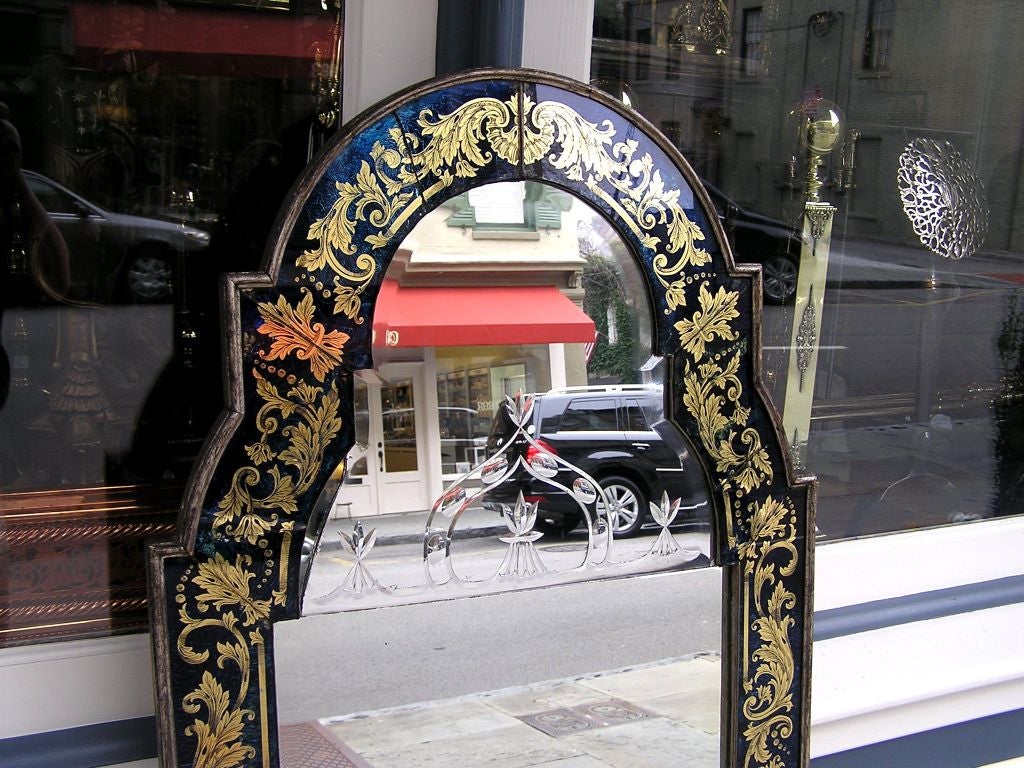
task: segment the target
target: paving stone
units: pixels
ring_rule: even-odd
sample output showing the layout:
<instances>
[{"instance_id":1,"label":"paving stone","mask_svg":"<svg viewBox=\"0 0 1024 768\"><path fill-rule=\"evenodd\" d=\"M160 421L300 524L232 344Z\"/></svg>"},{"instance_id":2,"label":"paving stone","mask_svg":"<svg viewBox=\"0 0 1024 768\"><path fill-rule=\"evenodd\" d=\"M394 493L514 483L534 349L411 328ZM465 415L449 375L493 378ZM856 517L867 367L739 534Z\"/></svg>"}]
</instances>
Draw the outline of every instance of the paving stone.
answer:
<instances>
[{"instance_id":1,"label":"paving stone","mask_svg":"<svg viewBox=\"0 0 1024 768\"><path fill-rule=\"evenodd\" d=\"M548 766L557 761L586 755L583 751L544 734L522 723L516 722L515 726L407 745L402 748L371 750L364 752L364 756L374 768L472 768L529 768L533 766Z\"/></svg>"},{"instance_id":2,"label":"paving stone","mask_svg":"<svg viewBox=\"0 0 1024 768\"><path fill-rule=\"evenodd\" d=\"M719 738L664 718L655 718L564 737L559 741L601 760L614 768L678 768L683 765L689 768L719 768Z\"/></svg>"},{"instance_id":3,"label":"paving stone","mask_svg":"<svg viewBox=\"0 0 1024 768\"><path fill-rule=\"evenodd\" d=\"M520 724L518 720L481 702L458 702L441 706L433 706L354 719L328 725L329 731L362 754L414 745L449 738L463 737Z\"/></svg>"}]
</instances>

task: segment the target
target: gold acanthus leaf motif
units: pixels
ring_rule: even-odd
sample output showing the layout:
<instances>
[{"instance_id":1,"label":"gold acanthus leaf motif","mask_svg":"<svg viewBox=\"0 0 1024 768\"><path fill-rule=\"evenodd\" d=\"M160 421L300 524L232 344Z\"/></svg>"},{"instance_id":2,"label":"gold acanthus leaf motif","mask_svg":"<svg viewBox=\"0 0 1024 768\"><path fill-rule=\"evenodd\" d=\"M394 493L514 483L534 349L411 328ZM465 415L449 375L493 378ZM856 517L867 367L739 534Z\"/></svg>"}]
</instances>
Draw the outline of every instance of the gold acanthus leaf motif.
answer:
<instances>
[{"instance_id":1,"label":"gold acanthus leaf motif","mask_svg":"<svg viewBox=\"0 0 1024 768\"><path fill-rule=\"evenodd\" d=\"M761 642L752 650L750 658L756 665L750 677L744 680L744 689L751 693L744 701L743 712L750 722L744 730L747 746L745 765L759 766L783 764L772 748L778 741L791 735L794 725L789 713L793 710L793 686L795 678L795 665L790 633L796 624L791 614L796 605L796 597L777 576L778 554L784 557L778 575L791 575L795 572L799 557L795 544L794 512L790 505L770 497L761 503L754 505L750 529L750 540L740 547L739 552L746 579L751 588L755 618L751 625Z\"/></svg>"},{"instance_id":2,"label":"gold acanthus leaf motif","mask_svg":"<svg viewBox=\"0 0 1024 768\"><path fill-rule=\"evenodd\" d=\"M713 361L693 367L688 360L684 372L683 404L695 421L702 444L716 463L716 471L726 473L733 477L733 482L746 492L752 491L766 481L770 482L774 475L772 464L758 432L754 428L745 427L751 411L741 403L743 388L738 375L740 351L736 349L723 366ZM732 405L732 413L727 415L723 410L728 402ZM746 449L738 450L737 439Z\"/></svg>"},{"instance_id":3,"label":"gold acanthus leaf motif","mask_svg":"<svg viewBox=\"0 0 1024 768\"><path fill-rule=\"evenodd\" d=\"M238 555L234 563L230 562L218 553L213 560L199 562L197 575L193 579L194 584L201 590L195 598L200 610L206 610L210 604L219 611L228 606L237 606L244 614L244 624L250 626L269 617L270 609L269 601L254 599L250 592L249 582L254 578L254 574L246 568L252 563L248 556Z\"/></svg>"},{"instance_id":4,"label":"gold acanthus leaf motif","mask_svg":"<svg viewBox=\"0 0 1024 768\"><path fill-rule=\"evenodd\" d=\"M794 725L789 713L793 710L793 684L795 676L795 665L789 634L795 623L790 613L795 605L795 597L780 583L776 583L768 604L768 612L753 622L753 629L758 633L760 644L751 655L752 660L758 663L746 685L753 693L744 700L743 711L749 722L743 733L747 741L746 766L771 765L773 760L779 760L772 747L779 739L791 736Z\"/></svg>"},{"instance_id":5,"label":"gold acanthus leaf motif","mask_svg":"<svg viewBox=\"0 0 1024 768\"><path fill-rule=\"evenodd\" d=\"M341 314L359 323L363 321L358 315L361 308L362 294L368 282L369 277L364 278L367 280L357 287L342 283L340 277L335 277L333 293L334 303L333 314ZM371 257L363 255L359 259L366 259L375 267L367 274L371 277L376 267Z\"/></svg>"},{"instance_id":6,"label":"gold acanthus leaf motif","mask_svg":"<svg viewBox=\"0 0 1024 768\"><path fill-rule=\"evenodd\" d=\"M675 323L675 327L679 333L681 345L692 355L694 360L698 362L702 359L706 350L706 345L718 338L731 341L737 339L737 333L730 325L730 321L740 317L737 307L738 293L727 291L722 286L714 296L708 291L706 283L700 285L699 298L700 309L693 312L692 316Z\"/></svg>"},{"instance_id":7,"label":"gold acanthus leaf motif","mask_svg":"<svg viewBox=\"0 0 1024 768\"><path fill-rule=\"evenodd\" d=\"M351 337L340 330L328 331L322 323L314 322L315 305L311 294L307 292L297 307L291 307L284 296L280 296L276 304L265 302L259 304L258 309L264 321L256 330L272 338L270 350L266 355L267 360L283 359L293 352L301 360L308 361L313 374L318 381L324 381L327 375L341 362L344 345Z\"/></svg>"},{"instance_id":8,"label":"gold acanthus leaf motif","mask_svg":"<svg viewBox=\"0 0 1024 768\"><path fill-rule=\"evenodd\" d=\"M291 476L283 475L276 465L267 472L272 484L269 494L259 498L253 496L251 489L260 483L261 473L252 467L242 467L234 473L230 487L218 504L218 513L213 522L213 528L225 527L227 534L233 538L247 541L252 545L267 531L277 524L277 516L272 514L268 520L258 513L276 509L285 514L292 514L297 511L296 497L297 493Z\"/></svg>"},{"instance_id":9,"label":"gold acanthus leaf motif","mask_svg":"<svg viewBox=\"0 0 1024 768\"><path fill-rule=\"evenodd\" d=\"M549 155L548 160L554 168L566 172L567 177L575 181L583 181L585 173L602 181L628 172L629 161L638 145L634 140L613 146L615 128L609 120L600 126L587 120L569 106L558 102L546 101L535 106L528 97L524 97L524 115L529 115L528 130L524 130L524 163L533 163L542 159L557 143L561 148L560 153ZM617 152L624 155L621 160L613 155Z\"/></svg>"},{"instance_id":10,"label":"gold acanthus leaf motif","mask_svg":"<svg viewBox=\"0 0 1024 768\"><path fill-rule=\"evenodd\" d=\"M418 118L418 124L426 141L422 150L415 154L415 163L425 172L434 172L453 167L456 177L470 178L475 177L478 169L490 163L493 159L491 152L480 147L483 141L500 158L511 164L517 164L519 160L519 130L518 109L515 98L506 102L487 97L468 101L453 112L434 119L429 110L422 111Z\"/></svg>"},{"instance_id":11,"label":"gold acanthus leaf motif","mask_svg":"<svg viewBox=\"0 0 1024 768\"><path fill-rule=\"evenodd\" d=\"M792 513L787 505L770 497L762 503L756 505L750 518L750 539L740 546L739 553L740 558L749 564L748 570L752 570L756 561L760 557L774 544L783 539L788 531L788 519Z\"/></svg>"},{"instance_id":12,"label":"gold acanthus leaf motif","mask_svg":"<svg viewBox=\"0 0 1024 768\"><path fill-rule=\"evenodd\" d=\"M254 749L241 743L245 722L255 719L252 710L230 707L228 694L210 672L204 671L199 687L183 699L183 710L190 714L199 714L205 705L208 721L197 718L185 730L185 735L197 737L197 744L193 765L197 768L233 768L244 765L257 755Z\"/></svg>"}]
</instances>

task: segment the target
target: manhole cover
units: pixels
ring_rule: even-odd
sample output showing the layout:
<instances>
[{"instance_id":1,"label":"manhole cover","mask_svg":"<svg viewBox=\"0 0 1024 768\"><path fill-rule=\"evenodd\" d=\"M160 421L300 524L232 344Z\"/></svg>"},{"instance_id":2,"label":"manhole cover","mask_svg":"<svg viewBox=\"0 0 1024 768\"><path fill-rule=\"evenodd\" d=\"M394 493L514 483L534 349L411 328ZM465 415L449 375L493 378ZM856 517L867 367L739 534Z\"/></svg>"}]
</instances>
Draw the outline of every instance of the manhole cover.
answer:
<instances>
[{"instance_id":1,"label":"manhole cover","mask_svg":"<svg viewBox=\"0 0 1024 768\"><path fill-rule=\"evenodd\" d=\"M584 543L578 543L576 544L562 544L545 546L541 545L539 548L544 551L553 552L572 552L585 551L588 546Z\"/></svg>"},{"instance_id":2,"label":"manhole cover","mask_svg":"<svg viewBox=\"0 0 1024 768\"><path fill-rule=\"evenodd\" d=\"M652 717L651 713L634 704L616 699L607 699L601 701L569 707L556 709L519 717L524 723L553 737L560 737L587 730L593 730L622 724Z\"/></svg>"}]
</instances>

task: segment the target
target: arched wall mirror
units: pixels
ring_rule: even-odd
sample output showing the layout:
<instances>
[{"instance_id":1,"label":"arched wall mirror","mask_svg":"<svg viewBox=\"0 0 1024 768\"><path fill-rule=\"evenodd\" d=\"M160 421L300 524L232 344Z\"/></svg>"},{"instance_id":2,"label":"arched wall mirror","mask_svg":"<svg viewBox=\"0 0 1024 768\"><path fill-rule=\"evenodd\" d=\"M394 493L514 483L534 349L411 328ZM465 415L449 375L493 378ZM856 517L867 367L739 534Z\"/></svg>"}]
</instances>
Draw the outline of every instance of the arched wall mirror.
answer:
<instances>
[{"instance_id":1,"label":"arched wall mirror","mask_svg":"<svg viewBox=\"0 0 1024 768\"><path fill-rule=\"evenodd\" d=\"M163 765L299 765L318 739L355 765L368 759L341 746L366 710L407 706L409 699L346 702L343 687L333 711L288 713L288 702L304 698L274 672L318 663L347 667L353 690L374 683L375 665L345 646L361 628L388 643L387 621L405 641L428 632L418 620L484 625L528 602L505 645L518 651L544 640L527 632L542 599L612 607L601 590L614 580L621 600L635 607L660 594L662 648L528 673L513 659L505 677L483 678L472 691L481 698L519 682L550 707L502 711L538 734L554 721L632 727L665 719L665 713L618 698L609 673L641 672L632 683L673 675L711 677L720 700L695 749L648 734L638 749L664 749L696 765L806 765L813 483L796 480L759 381L759 280L755 270L735 267L709 200L685 160L638 115L578 82L516 69L468 73L415 87L357 118L307 171L278 223L266 273L231 276L225 299L229 406L190 485L176 541L150 547L150 583ZM547 252L510 283L508 259L465 276L465 260L419 247L442 221L480 251L558 237L572 246L564 264ZM603 335L634 334L645 363L595 382L585 364ZM325 615L281 626L281 648L302 644L304 622L336 641L305 649L301 664L275 661L274 624L314 612ZM625 304L638 308L636 325L618 319L614 291L584 313L586 266L595 287L618 281ZM628 461L667 447L670 480L645 480ZM577 216L567 233L554 224L574 208L604 229L582 256ZM623 255L626 267L593 277L605 246ZM608 427L623 446L576 452L575 437L608 439ZM556 679L590 682L563 698L545 693ZM718 645L690 631L695 617L714 620ZM720 612L698 602L698 581L720 593ZM420 670L432 663L425 645L406 650ZM558 758L574 756L566 734L554 732ZM294 721L335 716L338 720L297 731ZM477 648L476 657L520 658L499 648ZM399 731L399 722L378 717L377 732ZM572 643L573 621L550 637ZM382 557L387 532L401 553ZM402 764L378 751L368 764ZM618 452L615 469L594 459Z\"/></svg>"}]
</instances>

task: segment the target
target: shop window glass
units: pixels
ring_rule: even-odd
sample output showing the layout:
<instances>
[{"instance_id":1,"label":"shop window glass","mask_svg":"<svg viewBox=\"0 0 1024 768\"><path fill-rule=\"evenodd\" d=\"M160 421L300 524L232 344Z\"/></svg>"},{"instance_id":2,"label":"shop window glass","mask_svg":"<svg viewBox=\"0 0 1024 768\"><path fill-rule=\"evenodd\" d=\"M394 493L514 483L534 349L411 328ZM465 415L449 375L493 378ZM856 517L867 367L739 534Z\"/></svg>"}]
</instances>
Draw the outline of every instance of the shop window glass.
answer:
<instances>
[{"instance_id":1,"label":"shop window glass","mask_svg":"<svg viewBox=\"0 0 1024 768\"><path fill-rule=\"evenodd\" d=\"M75 1L62 3L24 2L0 12L0 372L0 528L7 538L0 615L0 645L145 627L143 537L170 533L195 458L221 407L220 274L258 268L273 220L295 178L330 131L332 84L338 73L338 17L317 2L152 3Z\"/></svg>"},{"instance_id":2,"label":"shop window glass","mask_svg":"<svg viewBox=\"0 0 1024 768\"><path fill-rule=\"evenodd\" d=\"M548 349L540 344L520 347L436 348L436 387L438 407L437 414L442 475L447 478L454 478L477 464L484 454L486 438L491 428L493 418L498 409L504 406L505 399L522 392L542 391L549 388Z\"/></svg>"},{"instance_id":3,"label":"shop window glass","mask_svg":"<svg viewBox=\"0 0 1024 768\"><path fill-rule=\"evenodd\" d=\"M824 540L968 522L1021 512L1024 458L1017 435L1023 409L1024 341L1020 320L1024 307L1024 215L1021 208L1024 56L1009 56L1024 18L1024 6L1007 0L981 7L953 2L874 0L855 13L853 7L829 11L793 0L743 7L713 2L657 3L658 19L678 19L666 39L654 35L643 50L637 49L632 17L651 6L596 4L591 68L597 84L619 99L623 93L654 124L673 127L669 139L683 150L706 184L738 262L762 264L766 379L799 465L819 477L818 528ZM652 69L642 81L643 58L680 55L682 77L666 78ZM810 222L814 198L835 208L826 232ZM700 35L717 24L731 31L712 45ZM811 256L828 271L807 268ZM665 122L690 113L693 121Z\"/></svg>"}]
</instances>

